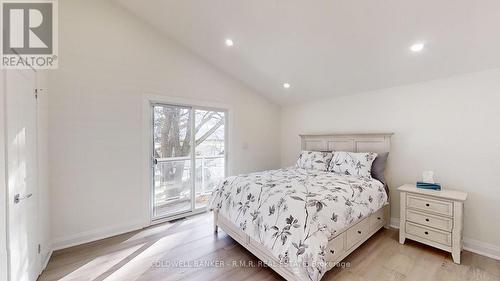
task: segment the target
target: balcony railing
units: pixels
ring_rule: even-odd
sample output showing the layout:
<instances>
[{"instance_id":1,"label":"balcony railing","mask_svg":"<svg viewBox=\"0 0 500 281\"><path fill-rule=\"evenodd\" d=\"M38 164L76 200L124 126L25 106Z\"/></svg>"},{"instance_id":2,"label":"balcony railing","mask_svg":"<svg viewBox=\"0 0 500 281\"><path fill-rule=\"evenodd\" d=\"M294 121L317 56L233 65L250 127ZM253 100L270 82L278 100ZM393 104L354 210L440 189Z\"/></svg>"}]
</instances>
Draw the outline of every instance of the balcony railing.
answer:
<instances>
[{"instance_id":1,"label":"balcony railing","mask_svg":"<svg viewBox=\"0 0 500 281\"><path fill-rule=\"evenodd\" d=\"M156 214L180 211L190 208L191 193L193 181L191 169L192 169L191 161L192 157L186 157L157 158L155 170L155 195L154 197ZM219 155L215 156L196 156L194 177L195 187L195 208L203 207L207 202L210 194L217 183L225 177L225 155ZM182 165L183 172L174 171ZM176 178L171 176L177 172L181 175ZM161 166L170 164L172 166L163 168ZM219 159L223 161L216 161Z\"/></svg>"}]
</instances>

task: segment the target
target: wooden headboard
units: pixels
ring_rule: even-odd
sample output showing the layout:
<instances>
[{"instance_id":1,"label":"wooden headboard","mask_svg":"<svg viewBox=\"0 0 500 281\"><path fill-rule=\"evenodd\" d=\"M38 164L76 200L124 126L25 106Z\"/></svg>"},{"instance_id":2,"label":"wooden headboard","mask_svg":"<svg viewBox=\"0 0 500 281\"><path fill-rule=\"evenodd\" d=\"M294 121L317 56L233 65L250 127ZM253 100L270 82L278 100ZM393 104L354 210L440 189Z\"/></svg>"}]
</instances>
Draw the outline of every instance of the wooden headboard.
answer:
<instances>
[{"instance_id":1,"label":"wooden headboard","mask_svg":"<svg viewBox=\"0 0 500 281\"><path fill-rule=\"evenodd\" d=\"M381 153L390 151L390 139L393 133L356 133L354 134L341 133L337 134L307 135L300 135L301 139L301 150L318 151L332 151L336 150L340 151L359 152L372 152Z\"/></svg>"}]
</instances>

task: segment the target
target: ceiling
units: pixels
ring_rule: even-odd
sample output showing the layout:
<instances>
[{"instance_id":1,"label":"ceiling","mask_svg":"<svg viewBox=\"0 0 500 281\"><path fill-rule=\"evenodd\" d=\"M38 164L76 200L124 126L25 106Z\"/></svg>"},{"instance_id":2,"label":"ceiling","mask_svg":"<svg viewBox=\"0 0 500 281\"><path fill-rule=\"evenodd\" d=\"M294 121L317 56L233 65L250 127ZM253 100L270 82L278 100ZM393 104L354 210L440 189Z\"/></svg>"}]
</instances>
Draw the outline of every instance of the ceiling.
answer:
<instances>
[{"instance_id":1,"label":"ceiling","mask_svg":"<svg viewBox=\"0 0 500 281\"><path fill-rule=\"evenodd\" d=\"M493 68L500 67L500 0L421 0L417 1L397 0L323 0L319 1L291 0L147 0L114 0L139 17L220 69L270 99L283 105L323 98L352 94ZM416 55L408 49L416 42L425 42L425 49ZM226 38L234 40L234 47L227 47L224 43ZM285 81L292 85L289 89L282 88Z\"/></svg>"}]
</instances>

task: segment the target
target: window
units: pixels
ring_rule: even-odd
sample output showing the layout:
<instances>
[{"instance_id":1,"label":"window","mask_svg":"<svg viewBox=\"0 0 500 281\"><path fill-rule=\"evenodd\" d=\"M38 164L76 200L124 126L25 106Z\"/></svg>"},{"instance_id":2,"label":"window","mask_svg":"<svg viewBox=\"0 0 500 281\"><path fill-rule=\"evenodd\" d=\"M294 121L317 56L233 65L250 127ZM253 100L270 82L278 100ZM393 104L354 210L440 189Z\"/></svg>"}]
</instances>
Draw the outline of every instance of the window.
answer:
<instances>
[{"instance_id":1,"label":"window","mask_svg":"<svg viewBox=\"0 0 500 281\"><path fill-rule=\"evenodd\" d=\"M227 114L225 110L163 104L152 104L153 130L153 172L153 199L153 220L203 210L207 204L213 189L226 175L227 150L226 139L226 124Z\"/></svg>"}]
</instances>

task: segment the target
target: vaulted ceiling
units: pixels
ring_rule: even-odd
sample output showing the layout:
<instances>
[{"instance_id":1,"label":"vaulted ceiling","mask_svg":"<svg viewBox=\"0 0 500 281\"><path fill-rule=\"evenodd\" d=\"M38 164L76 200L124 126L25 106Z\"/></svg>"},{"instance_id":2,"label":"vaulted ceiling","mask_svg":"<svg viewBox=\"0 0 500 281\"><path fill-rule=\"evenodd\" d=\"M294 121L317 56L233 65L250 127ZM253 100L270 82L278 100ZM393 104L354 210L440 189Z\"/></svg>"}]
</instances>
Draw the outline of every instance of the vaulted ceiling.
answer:
<instances>
[{"instance_id":1,"label":"vaulted ceiling","mask_svg":"<svg viewBox=\"0 0 500 281\"><path fill-rule=\"evenodd\" d=\"M353 94L471 72L500 67L500 1L496 0L386 0L382 1L364 0L204 0L114 0L131 12L231 76L280 104L289 104L322 98ZM410 52L410 46L416 42L423 42L426 47L419 53ZM227 37L234 41L234 46L229 47L224 44ZM289 89L282 88L285 82L292 84Z\"/></svg>"}]
</instances>

